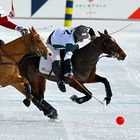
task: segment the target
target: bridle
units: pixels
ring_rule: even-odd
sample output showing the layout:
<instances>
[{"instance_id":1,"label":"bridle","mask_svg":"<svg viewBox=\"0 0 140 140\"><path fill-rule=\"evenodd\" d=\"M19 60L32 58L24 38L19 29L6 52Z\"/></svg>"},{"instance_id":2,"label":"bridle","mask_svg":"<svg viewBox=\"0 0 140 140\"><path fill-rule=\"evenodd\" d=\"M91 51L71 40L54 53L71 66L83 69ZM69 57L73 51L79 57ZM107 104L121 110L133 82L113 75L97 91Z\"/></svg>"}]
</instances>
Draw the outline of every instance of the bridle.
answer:
<instances>
[{"instance_id":1,"label":"bridle","mask_svg":"<svg viewBox=\"0 0 140 140\"><path fill-rule=\"evenodd\" d=\"M30 39L29 38L31 45L31 46L26 43L24 36L22 37L25 45L29 51L30 50L32 51L29 53L36 53L36 55L41 56L42 56L43 52L44 51L39 48L38 49L37 40L36 38L38 38L36 37L40 38L40 35L36 33L37 34L31 35L33 34L28 34ZM25 37L26 37L26 36L25 35ZM30 48L29 49L29 47L30 47Z\"/></svg>"},{"instance_id":2,"label":"bridle","mask_svg":"<svg viewBox=\"0 0 140 140\"><path fill-rule=\"evenodd\" d=\"M109 37L104 38L102 41L102 45L103 49L106 48L106 50L110 53L106 55L103 56L105 57L109 57L118 58L119 56L119 54L117 52L119 48L120 47L115 48L111 49L113 48L110 48L106 42L106 40L110 39L114 42L116 43L116 42L113 38L109 36ZM102 55L101 57L103 57Z\"/></svg>"}]
</instances>

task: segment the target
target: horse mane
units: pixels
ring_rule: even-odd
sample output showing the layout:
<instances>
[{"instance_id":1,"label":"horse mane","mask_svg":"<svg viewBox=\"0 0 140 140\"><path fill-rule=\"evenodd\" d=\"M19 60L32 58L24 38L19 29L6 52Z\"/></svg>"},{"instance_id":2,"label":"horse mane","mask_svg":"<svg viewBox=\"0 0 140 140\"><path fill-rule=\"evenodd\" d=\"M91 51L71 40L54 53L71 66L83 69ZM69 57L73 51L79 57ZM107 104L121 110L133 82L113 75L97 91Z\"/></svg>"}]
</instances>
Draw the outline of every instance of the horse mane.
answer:
<instances>
[{"instance_id":1,"label":"horse mane","mask_svg":"<svg viewBox=\"0 0 140 140\"><path fill-rule=\"evenodd\" d=\"M16 43L17 44L18 43L25 38L26 38L30 35L28 34L24 35L26 36L22 36L15 39L3 45L3 47L6 46L12 45L11 46Z\"/></svg>"}]
</instances>

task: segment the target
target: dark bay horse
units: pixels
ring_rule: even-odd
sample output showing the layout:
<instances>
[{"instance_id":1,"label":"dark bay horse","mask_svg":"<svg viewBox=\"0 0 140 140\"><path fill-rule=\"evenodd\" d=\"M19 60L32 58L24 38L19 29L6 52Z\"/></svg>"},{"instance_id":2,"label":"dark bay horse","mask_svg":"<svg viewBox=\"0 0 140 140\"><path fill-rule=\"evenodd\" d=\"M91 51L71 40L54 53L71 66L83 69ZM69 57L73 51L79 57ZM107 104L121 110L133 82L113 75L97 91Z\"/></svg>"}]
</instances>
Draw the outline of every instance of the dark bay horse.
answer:
<instances>
[{"instance_id":1,"label":"dark bay horse","mask_svg":"<svg viewBox=\"0 0 140 140\"><path fill-rule=\"evenodd\" d=\"M119 60L124 60L126 56L126 55L113 38L109 35L107 31L105 29L104 33L99 33L100 36L93 40L91 36L91 42L82 48L79 49L75 51L72 57L72 64L73 68L74 78L66 78L64 82L68 84L72 87L85 95L86 96L80 97L79 97L75 95L70 98L76 103L80 104L85 102L92 98L92 93L82 84L87 83L93 83L100 82L104 84L105 86L106 95L105 100L106 100L106 104L109 104L111 100L112 94L111 88L108 80L107 79L96 74L96 65L102 53L106 54L110 57L114 57L118 59ZM21 61L19 65L19 69L20 73L23 77L27 78L31 86L32 94L33 98L32 101L40 110L44 112L44 114L51 118L57 118L57 111L48 103L44 100L44 96L46 81L46 79L53 81L56 81L55 77L51 75L45 75L39 72L39 65L40 57L32 55L29 55L24 57Z\"/></svg>"},{"instance_id":2,"label":"dark bay horse","mask_svg":"<svg viewBox=\"0 0 140 140\"><path fill-rule=\"evenodd\" d=\"M0 46L0 86L3 87L10 85L14 87L19 91L24 94L26 93L26 90L22 83L28 83L28 81L27 80L19 75L18 65L19 61L23 58L23 56L29 53L31 53L44 56L44 58L50 57L48 56L52 54L51 52L48 48L43 39L36 31L32 26L30 29L29 27L29 33L24 36L18 38L14 40Z\"/></svg>"}]
</instances>

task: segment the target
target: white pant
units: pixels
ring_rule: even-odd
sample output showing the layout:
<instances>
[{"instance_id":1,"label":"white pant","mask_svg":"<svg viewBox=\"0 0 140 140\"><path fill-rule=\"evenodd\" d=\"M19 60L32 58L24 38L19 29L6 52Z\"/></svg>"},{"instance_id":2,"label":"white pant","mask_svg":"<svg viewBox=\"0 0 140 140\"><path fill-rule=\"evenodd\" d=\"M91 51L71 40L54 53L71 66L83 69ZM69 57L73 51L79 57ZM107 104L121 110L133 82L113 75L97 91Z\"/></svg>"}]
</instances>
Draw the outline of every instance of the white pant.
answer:
<instances>
[{"instance_id":1,"label":"white pant","mask_svg":"<svg viewBox=\"0 0 140 140\"><path fill-rule=\"evenodd\" d=\"M52 62L56 61L61 60L60 55L60 50L62 49L55 49L52 45L48 44L46 45L49 47L53 54L52 57ZM64 57L64 60L71 59L73 53L70 51L69 53L68 51Z\"/></svg>"},{"instance_id":2,"label":"white pant","mask_svg":"<svg viewBox=\"0 0 140 140\"><path fill-rule=\"evenodd\" d=\"M55 49L52 45L48 44L46 45L49 47L53 54L51 58L52 58L52 62L56 61L61 60L60 55L60 49Z\"/></svg>"}]
</instances>

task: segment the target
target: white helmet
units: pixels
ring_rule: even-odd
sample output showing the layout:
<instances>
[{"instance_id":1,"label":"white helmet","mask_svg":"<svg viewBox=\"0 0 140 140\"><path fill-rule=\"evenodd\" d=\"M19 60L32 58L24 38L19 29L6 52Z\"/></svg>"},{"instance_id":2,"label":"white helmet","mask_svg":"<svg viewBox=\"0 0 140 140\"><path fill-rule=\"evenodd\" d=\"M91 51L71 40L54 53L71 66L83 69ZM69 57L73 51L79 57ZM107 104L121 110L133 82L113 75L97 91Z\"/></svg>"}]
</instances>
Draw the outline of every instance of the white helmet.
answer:
<instances>
[{"instance_id":1,"label":"white helmet","mask_svg":"<svg viewBox=\"0 0 140 140\"><path fill-rule=\"evenodd\" d=\"M1 6L0 7L0 14L5 14L5 12Z\"/></svg>"}]
</instances>

